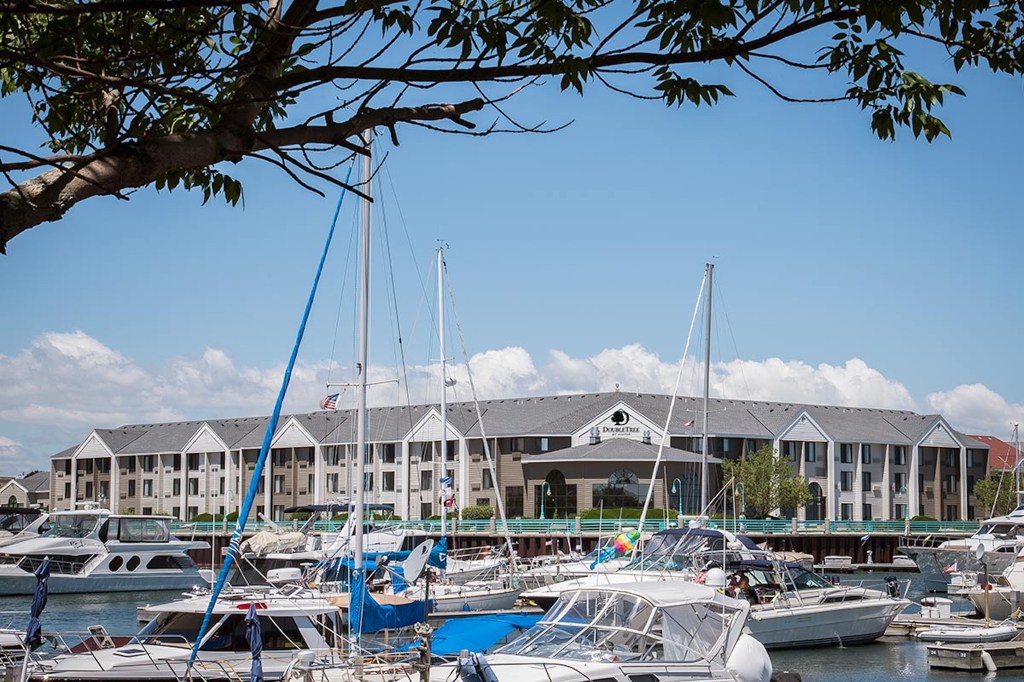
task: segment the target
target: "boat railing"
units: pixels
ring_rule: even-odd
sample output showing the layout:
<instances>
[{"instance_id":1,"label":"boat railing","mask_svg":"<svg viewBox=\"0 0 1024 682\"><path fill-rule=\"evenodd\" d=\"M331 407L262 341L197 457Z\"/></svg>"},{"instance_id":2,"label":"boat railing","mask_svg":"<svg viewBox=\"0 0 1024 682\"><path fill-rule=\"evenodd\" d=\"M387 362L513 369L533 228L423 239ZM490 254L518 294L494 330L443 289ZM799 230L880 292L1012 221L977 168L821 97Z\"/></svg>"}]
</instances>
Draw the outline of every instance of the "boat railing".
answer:
<instances>
[{"instance_id":1,"label":"boat railing","mask_svg":"<svg viewBox=\"0 0 1024 682\"><path fill-rule=\"evenodd\" d=\"M951 536L960 537L976 533L979 523L968 521L929 521L825 520L710 518L704 522L707 527L736 533L756 535L886 534L908 536ZM507 532L514 534L546 534L615 533L639 527L639 520L635 518L609 518L591 519L579 517L553 519L518 518L505 521L498 519L467 520L449 519L450 532L499 534ZM196 522L175 522L170 524L173 533L197 536L232 532L235 522L215 521ZM441 520L389 520L382 522L391 527L441 534ZM657 532L670 528L685 527L691 518L683 516L669 519L646 519L641 530L645 532ZM317 521L312 526L312 532L337 532L345 525L343 520L331 521ZM247 531L254 532L272 527L265 523L252 521L246 524ZM302 521L279 521L276 526L298 531Z\"/></svg>"}]
</instances>

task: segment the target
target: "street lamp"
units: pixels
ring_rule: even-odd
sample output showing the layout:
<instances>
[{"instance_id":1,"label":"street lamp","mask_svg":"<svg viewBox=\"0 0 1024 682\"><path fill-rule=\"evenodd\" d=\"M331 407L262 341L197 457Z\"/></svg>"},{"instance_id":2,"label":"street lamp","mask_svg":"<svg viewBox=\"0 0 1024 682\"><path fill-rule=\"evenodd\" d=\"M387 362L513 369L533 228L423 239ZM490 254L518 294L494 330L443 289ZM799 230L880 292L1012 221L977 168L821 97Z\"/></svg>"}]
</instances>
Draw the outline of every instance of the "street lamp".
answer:
<instances>
[{"instance_id":1,"label":"street lamp","mask_svg":"<svg viewBox=\"0 0 1024 682\"><path fill-rule=\"evenodd\" d=\"M672 485L671 492L677 494L678 510L678 515L681 516L683 515L682 501L682 486L681 482L679 478L675 478Z\"/></svg>"},{"instance_id":2,"label":"street lamp","mask_svg":"<svg viewBox=\"0 0 1024 682\"><path fill-rule=\"evenodd\" d=\"M542 486L541 492L540 507L540 519L543 520L545 519L545 511L544 507L545 503L545 495L551 496L551 487L548 481L545 480Z\"/></svg>"}]
</instances>

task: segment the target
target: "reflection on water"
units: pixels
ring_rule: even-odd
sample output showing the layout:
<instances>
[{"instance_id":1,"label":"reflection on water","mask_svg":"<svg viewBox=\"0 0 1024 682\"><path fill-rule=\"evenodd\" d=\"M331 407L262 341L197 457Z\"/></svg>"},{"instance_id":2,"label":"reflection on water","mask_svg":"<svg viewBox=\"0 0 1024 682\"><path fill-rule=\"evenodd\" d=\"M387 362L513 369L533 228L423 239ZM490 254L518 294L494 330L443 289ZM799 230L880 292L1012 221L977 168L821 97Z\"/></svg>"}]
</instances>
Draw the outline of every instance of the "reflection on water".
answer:
<instances>
[{"instance_id":1,"label":"reflection on water","mask_svg":"<svg viewBox=\"0 0 1024 682\"><path fill-rule=\"evenodd\" d=\"M969 679L987 679L974 674L939 671L930 672L927 665L927 652L925 644L903 638L884 638L876 643L843 647L770 651L775 669L798 672L806 682L823 681L881 682L889 680L940 682ZM171 601L181 595L180 591L164 592L132 592L124 593L51 595L42 617L44 632L83 632L89 625L103 625L110 634L133 634L140 629L136 613L137 607ZM0 626L8 625L23 629L27 624L31 596L0 598ZM917 574L897 574L902 586L911 579L908 596L916 602L924 596L923 583ZM880 588L886 573L841 575L842 583L851 584L864 581ZM954 611L972 610L968 601L954 598ZM1000 674L999 679L1024 679L1017 671ZM910 609L917 610L916 603Z\"/></svg>"}]
</instances>

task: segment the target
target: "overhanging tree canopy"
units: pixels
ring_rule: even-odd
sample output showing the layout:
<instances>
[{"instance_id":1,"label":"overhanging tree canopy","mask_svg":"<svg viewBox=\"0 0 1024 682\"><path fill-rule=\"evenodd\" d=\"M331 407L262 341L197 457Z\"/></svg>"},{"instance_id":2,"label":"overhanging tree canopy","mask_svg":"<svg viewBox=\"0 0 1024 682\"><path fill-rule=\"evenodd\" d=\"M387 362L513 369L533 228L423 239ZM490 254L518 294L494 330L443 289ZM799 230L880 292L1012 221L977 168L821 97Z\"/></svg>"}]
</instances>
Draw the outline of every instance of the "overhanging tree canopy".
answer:
<instances>
[{"instance_id":1,"label":"overhanging tree canopy","mask_svg":"<svg viewBox=\"0 0 1024 682\"><path fill-rule=\"evenodd\" d=\"M340 184L331 171L363 148L360 135L369 128L387 128L395 141L401 123L476 135L504 129L537 130L507 115L507 101L524 88L554 79L562 89L579 91L596 84L670 105L712 105L732 92L720 77L751 78L787 101L824 102L847 101L869 112L871 129L884 140L902 126L930 140L949 131L933 112L947 93L963 94L955 85L936 84L911 69L902 50L913 41L940 46L957 68L983 63L995 71L1019 75L1024 63L1024 7L1016 2L905 0L857 3L806 0L532 0L525 2L498 0L303 0L248 3L225 0L0 0L0 96L26 98L28 114L44 135L43 148L21 141L0 144L0 167L11 188L0 196L0 251L21 231L60 218L78 202L101 194L122 197L138 186L196 189L237 204L243 188L220 164L258 158L314 190L324 183ZM820 73L820 95L791 97L780 84L787 72ZM477 131L473 119L488 106L497 122Z\"/></svg>"}]
</instances>

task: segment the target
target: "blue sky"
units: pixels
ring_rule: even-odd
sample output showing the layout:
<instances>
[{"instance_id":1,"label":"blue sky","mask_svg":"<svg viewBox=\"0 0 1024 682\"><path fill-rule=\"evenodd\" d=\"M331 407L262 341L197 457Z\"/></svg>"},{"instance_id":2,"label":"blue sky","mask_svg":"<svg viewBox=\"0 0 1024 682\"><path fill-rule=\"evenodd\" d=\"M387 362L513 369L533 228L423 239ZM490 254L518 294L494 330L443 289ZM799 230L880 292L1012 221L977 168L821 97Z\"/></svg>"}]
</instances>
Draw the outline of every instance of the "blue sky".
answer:
<instances>
[{"instance_id":1,"label":"blue sky","mask_svg":"<svg viewBox=\"0 0 1024 682\"><path fill-rule=\"evenodd\" d=\"M436 395L436 342L431 340L433 248L443 238L458 309L478 385L487 397L578 390L670 390L706 261L716 262L715 393L727 397L852 404L944 413L957 428L1009 438L1012 421L1024 419L1024 383L1020 382L1022 211L1020 158L1024 158L1022 82L978 70L957 77L969 96L951 100L941 112L954 134L930 145L901 130L896 142L879 142L869 130L867 115L847 105L785 105L734 73L723 77L738 95L711 109L671 109L594 88L582 98L548 87L523 94L511 109L522 122L574 123L556 134L466 138L404 127L397 149L384 138L379 148L388 154L376 220L389 237L413 401ZM246 182L245 209L233 209L181 192L137 191L128 202L99 198L76 207L59 223L44 225L14 239L0 264L0 386L0 464L11 473L44 466L49 455L84 438L92 428L152 420L269 413L337 195L317 198L267 166L251 163L228 169ZM314 410L333 358L339 379L352 363L352 269L343 287L356 204L346 198L325 284L312 316L289 409ZM376 242L372 370L381 377L400 374L382 243ZM16 105L0 102L5 137L25 134ZM451 335L448 356L461 362L462 352ZM472 118L484 126L495 117L487 111ZM380 388L378 402L400 399Z\"/></svg>"}]
</instances>

